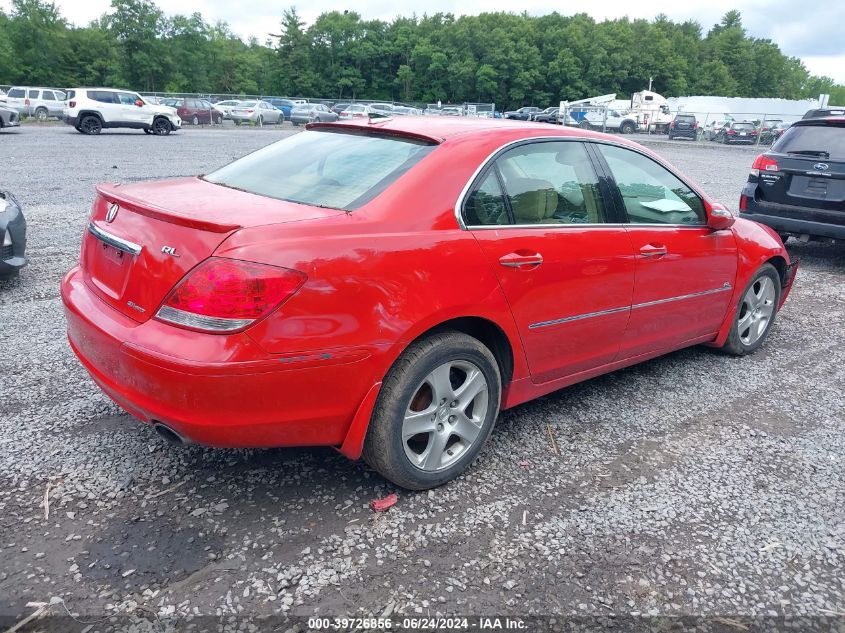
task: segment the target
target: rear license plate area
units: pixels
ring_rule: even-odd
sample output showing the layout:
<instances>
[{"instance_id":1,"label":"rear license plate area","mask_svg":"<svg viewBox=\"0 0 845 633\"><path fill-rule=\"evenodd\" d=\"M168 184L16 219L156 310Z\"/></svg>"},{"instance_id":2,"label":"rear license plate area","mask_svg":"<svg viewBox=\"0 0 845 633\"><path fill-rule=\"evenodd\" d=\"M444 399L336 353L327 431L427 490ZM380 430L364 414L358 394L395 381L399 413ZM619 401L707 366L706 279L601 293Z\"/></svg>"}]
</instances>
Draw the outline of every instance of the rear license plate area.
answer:
<instances>
[{"instance_id":1,"label":"rear license plate area","mask_svg":"<svg viewBox=\"0 0 845 633\"><path fill-rule=\"evenodd\" d=\"M111 297L117 299L122 295L128 275L129 269L133 256L112 246L96 241L92 241L90 248L86 249L88 262L86 267L89 272L91 281L102 291Z\"/></svg>"}]
</instances>

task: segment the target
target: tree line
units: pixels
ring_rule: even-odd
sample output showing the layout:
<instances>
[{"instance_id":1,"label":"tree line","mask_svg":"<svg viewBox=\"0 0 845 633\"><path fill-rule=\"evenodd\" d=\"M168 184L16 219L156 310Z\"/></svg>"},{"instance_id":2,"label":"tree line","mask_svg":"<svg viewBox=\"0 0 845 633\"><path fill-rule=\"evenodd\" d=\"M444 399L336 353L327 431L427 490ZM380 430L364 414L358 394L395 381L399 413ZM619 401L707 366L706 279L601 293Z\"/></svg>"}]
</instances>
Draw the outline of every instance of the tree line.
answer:
<instances>
[{"instance_id":1,"label":"tree line","mask_svg":"<svg viewBox=\"0 0 845 633\"><path fill-rule=\"evenodd\" d=\"M201 14L168 16L151 0L112 0L111 11L84 27L70 24L53 3L42 0L13 0L9 13L0 10L0 84L57 86L113 86L143 91L281 95L349 99L371 99L413 102L495 102L499 108L549 104L614 92L624 97L647 87L652 77L654 90L670 97L697 94L725 96L803 98L831 93L831 103L845 104L845 87L826 77L812 76L798 58L784 55L774 41L749 36L737 11L730 11L706 32L697 21L674 22L661 14L652 20L623 18L597 22L586 14L533 16L501 12L459 17L443 13L383 20L366 20L353 11L323 13L310 25L306 25L293 7L283 12L278 29L263 41L239 39L224 22L209 23Z\"/></svg>"}]
</instances>

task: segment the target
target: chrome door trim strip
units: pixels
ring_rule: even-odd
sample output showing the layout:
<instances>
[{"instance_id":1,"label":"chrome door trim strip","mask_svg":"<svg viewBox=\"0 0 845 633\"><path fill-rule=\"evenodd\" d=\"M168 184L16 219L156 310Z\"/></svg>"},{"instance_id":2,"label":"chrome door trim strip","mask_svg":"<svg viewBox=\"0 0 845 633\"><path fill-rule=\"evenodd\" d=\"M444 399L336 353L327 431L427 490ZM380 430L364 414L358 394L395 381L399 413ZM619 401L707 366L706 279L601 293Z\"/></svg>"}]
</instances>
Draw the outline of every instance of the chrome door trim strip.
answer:
<instances>
[{"instance_id":1,"label":"chrome door trim strip","mask_svg":"<svg viewBox=\"0 0 845 633\"><path fill-rule=\"evenodd\" d=\"M529 325L529 330L585 319L627 311L631 308L626 306L627 307L621 307L573 316L541 322Z\"/></svg>"},{"instance_id":2,"label":"chrome door trim strip","mask_svg":"<svg viewBox=\"0 0 845 633\"><path fill-rule=\"evenodd\" d=\"M527 328L530 330L590 318L612 314L641 308L650 307L667 303L713 294L730 291L733 285L726 281L723 287L657 300L635 304L630 307L622 307L583 314L530 324Z\"/></svg>"},{"instance_id":3,"label":"chrome door trim strip","mask_svg":"<svg viewBox=\"0 0 845 633\"><path fill-rule=\"evenodd\" d=\"M101 229L95 226L93 222L89 222L88 231L97 239L104 243L124 252L134 255L140 254L142 250L142 246L116 236Z\"/></svg>"}]
</instances>

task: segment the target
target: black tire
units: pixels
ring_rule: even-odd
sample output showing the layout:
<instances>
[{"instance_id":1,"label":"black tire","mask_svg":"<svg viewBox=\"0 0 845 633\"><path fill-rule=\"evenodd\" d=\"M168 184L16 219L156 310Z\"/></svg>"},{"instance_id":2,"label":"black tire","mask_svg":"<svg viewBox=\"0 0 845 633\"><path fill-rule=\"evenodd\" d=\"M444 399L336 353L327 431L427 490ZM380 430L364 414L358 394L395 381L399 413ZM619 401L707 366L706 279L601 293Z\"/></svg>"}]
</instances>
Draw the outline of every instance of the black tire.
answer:
<instances>
[{"instance_id":1,"label":"black tire","mask_svg":"<svg viewBox=\"0 0 845 633\"><path fill-rule=\"evenodd\" d=\"M790 236L788 233L780 232L778 232L778 236L779 236L783 244L785 245Z\"/></svg>"},{"instance_id":2,"label":"black tire","mask_svg":"<svg viewBox=\"0 0 845 633\"><path fill-rule=\"evenodd\" d=\"M191 124L195 126L198 126L199 124L199 120L197 115L194 115L191 120Z\"/></svg>"},{"instance_id":3,"label":"black tire","mask_svg":"<svg viewBox=\"0 0 845 633\"><path fill-rule=\"evenodd\" d=\"M586 120L582 120L579 124L580 129L591 129L592 125L591 126L590 122L585 119Z\"/></svg>"},{"instance_id":4,"label":"black tire","mask_svg":"<svg viewBox=\"0 0 845 633\"><path fill-rule=\"evenodd\" d=\"M673 140L674 138L674 136L670 133L669 132L668 139L669 140Z\"/></svg>"},{"instance_id":5,"label":"black tire","mask_svg":"<svg viewBox=\"0 0 845 633\"><path fill-rule=\"evenodd\" d=\"M164 136L169 135L172 130L172 125L168 119L164 117L157 117L153 122L152 133L159 136Z\"/></svg>"},{"instance_id":6,"label":"black tire","mask_svg":"<svg viewBox=\"0 0 845 633\"><path fill-rule=\"evenodd\" d=\"M280 125L284 123L286 119L284 113L280 111L280 116L278 120L278 124L280 124Z\"/></svg>"},{"instance_id":7,"label":"black tire","mask_svg":"<svg viewBox=\"0 0 845 633\"><path fill-rule=\"evenodd\" d=\"M298 127L299 125L300 124L294 121L291 121L293 127Z\"/></svg>"},{"instance_id":8,"label":"black tire","mask_svg":"<svg viewBox=\"0 0 845 633\"><path fill-rule=\"evenodd\" d=\"M78 129L82 133L88 135L98 135L102 130L102 121L97 115L84 115L80 121Z\"/></svg>"},{"instance_id":9,"label":"black tire","mask_svg":"<svg viewBox=\"0 0 845 633\"><path fill-rule=\"evenodd\" d=\"M34 117L38 120L44 121L48 118L49 114L48 110L43 107L37 107L34 113Z\"/></svg>"},{"instance_id":10,"label":"black tire","mask_svg":"<svg viewBox=\"0 0 845 633\"><path fill-rule=\"evenodd\" d=\"M729 335L722 349L726 353L738 356L748 355L756 351L764 342L768 336L775 322L781 294L781 284L780 277L773 265L767 263L760 268L742 292L738 304ZM769 278L774 285L773 310L762 334L751 345L743 342L740 330L739 323L744 314L743 309L744 298L751 288L760 283L763 278Z\"/></svg>"},{"instance_id":11,"label":"black tire","mask_svg":"<svg viewBox=\"0 0 845 633\"><path fill-rule=\"evenodd\" d=\"M414 343L405 350L387 374L375 406L363 449L363 459L375 470L388 480L402 487L413 490L422 490L436 487L454 478L467 468L477 456L489 436L498 415L501 395L501 379L497 363L489 349L476 339L460 332L450 331L432 335ZM488 396L487 409L477 437L454 463L441 470L424 470L413 464L406 454L402 434L404 417L413 399L420 393L421 385L431 372L448 361L472 363L478 368L486 381Z\"/></svg>"},{"instance_id":12,"label":"black tire","mask_svg":"<svg viewBox=\"0 0 845 633\"><path fill-rule=\"evenodd\" d=\"M729 137L725 134L722 138L722 143L727 145L730 144Z\"/></svg>"},{"instance_id":13,"label":"black tire","mask_svg":"<svg viewBox=\"0 0 845 633\"><path fill-rule=\"evenodd\" d=\"M241 124L241 120L239 119L235 119L234 122L236 126L240 126Z\"/></svg>"},{"instance_id":14,"label":"black tire","mask_svg":"<svg viewBox=\"0 0 845 633\"><path fill-rule=\"evenodd\" d=\"M620 134L632 134L635 130L634 124L629 121L624 121L620 127Z\"/></svg>"},{"instance_id":15,"label":"black tire","mask_svg":"<svg viewBox=\"0 0 845 633\"><path fill-rule=\"evenodd\" d=\"M153 134L152 130L149 128L144 128L143 130L145 134L149 135Z\"/></svg>"}]
</instances>

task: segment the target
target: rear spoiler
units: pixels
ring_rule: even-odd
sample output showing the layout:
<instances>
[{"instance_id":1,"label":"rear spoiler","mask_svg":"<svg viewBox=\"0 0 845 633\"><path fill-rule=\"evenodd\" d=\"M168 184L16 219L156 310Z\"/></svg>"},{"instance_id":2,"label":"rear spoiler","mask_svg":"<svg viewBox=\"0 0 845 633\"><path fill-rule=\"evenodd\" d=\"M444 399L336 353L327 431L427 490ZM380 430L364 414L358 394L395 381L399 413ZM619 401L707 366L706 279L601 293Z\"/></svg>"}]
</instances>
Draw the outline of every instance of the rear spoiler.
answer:
<instances>
[{"instance_id":1,"label":"rear spoiler","mask_svg":"<svg viewBox=\"0 0 845 633\"><path fill-rule=\"evenodd\" d=\"M439 144L445 141L442 137L421 133L382 127L394 119L380 117L365 123L360 123L356 121L318 122L309 123L305 126L307 130L328 130L342 132L346 131L363 133L380 136L391 136L401 138L406 138L433 144Z\"/></svg>"},{"instance_id":2,"label":"rear spoiler","mask_svg":"<svg viewBox=\"0 0 845 633\"><path fill-rule=\"evenodd\" d=\"M96 186L97 193L105 199L139 214L169 223L216 233L226 233L243 228L240 224L217 222L193 216L181 214L175 210L161 208L127 194L119 190L121 185L117 183L104 183Z\"/></svg>"}]
</instances>

